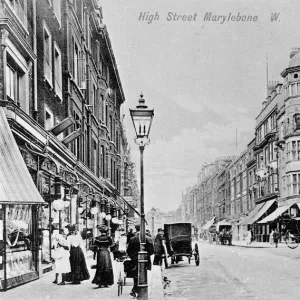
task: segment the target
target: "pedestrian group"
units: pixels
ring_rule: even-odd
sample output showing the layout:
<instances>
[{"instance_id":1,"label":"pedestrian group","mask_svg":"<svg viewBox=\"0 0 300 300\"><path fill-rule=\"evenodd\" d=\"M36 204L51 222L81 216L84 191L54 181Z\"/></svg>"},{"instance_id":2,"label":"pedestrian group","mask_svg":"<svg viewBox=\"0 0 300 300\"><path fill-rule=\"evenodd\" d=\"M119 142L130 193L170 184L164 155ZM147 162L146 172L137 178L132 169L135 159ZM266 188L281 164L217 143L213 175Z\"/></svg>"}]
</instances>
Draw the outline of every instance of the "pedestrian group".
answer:
<instances>
[{"instance_id":1,"label":"pedestrian group","mask_svg":"<svg viewBox=\"0 0 300 300\"><path fill-rule=\"evenodd\" d=\"M104 225L96 226L100 232L99 236L95 238L90 248L94 253L94 259L97 263L91 267L96 270L92 283L97 285L97 288L106 288L114 284L114 280L113 267L110 253L113 248L114 259L120 259L120 257L130 257L130 269L134 282L130 295L137 298L139 292L138 285L138 253L140 250L140 224L136 224L134 233L132 227L126 235L125 228L120 228L116 231L115 238L115 242L108 234L108 227ZM83 280L88 280L90 277L86 262L86 257L83 250L85 249L82 237L76 229L75 225L68 225L54 236L53 248L55 249L55 279L53 283L59 285L65 285L67 281L73 284L80 284ZM147 270L151 270L152 266L151 261L151 255L155 254L153 264L158 265L162 265L162 258L164 254L164 241L165 241L163 229L159 227L157 235L153 241L149 230L146 231L146 239L145 250L147 253ZM61 280L59 283L59 276L61 276Z\"/></svg>"}]
</instances>

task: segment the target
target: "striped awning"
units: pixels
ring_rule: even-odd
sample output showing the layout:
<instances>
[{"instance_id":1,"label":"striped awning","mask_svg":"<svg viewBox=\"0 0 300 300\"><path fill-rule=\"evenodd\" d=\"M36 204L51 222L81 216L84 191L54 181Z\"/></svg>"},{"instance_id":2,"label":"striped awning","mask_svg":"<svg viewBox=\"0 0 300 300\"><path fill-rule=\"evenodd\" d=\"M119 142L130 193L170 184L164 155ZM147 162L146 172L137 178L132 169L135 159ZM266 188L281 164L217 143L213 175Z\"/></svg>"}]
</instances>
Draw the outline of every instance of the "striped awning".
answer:
<instances>
[{"instance_id":1,"label":"striped awning","mask_svg":"<svg viewBox=\"0 0 300 300\"><path fill-rule=\"evenodd\" d=\"M258 221L268 210L276 201L277 200L269 200L269 201L262 203L258 204L250 213L250 214L241 221L238 225L244 225L248 224L250 225Z\"/></svg>"},{"instance_id":2,"label":"striped awning","mask_svg":"<svg viewBox=\"0 0 300 300\"><path fill-rule=\"evenodd\" d=\"M216 217L214 217L206 223L202 228L204 230L208 230L214 223Z\"/></svg>"},{"instance_id":3,"label":"striped awning","mask_svg":"<svg viewBox=\"0 0 300 300\"><path fill-rule=\"evenodd\" d=\"M280 207L279 207L272 213L263 219L259 222L257 223L267 223L271 222L275 220L279 217L285 212L288 210L291 205L285 205Z\"/></svg>"},{"instance_id":4,"label":"striped awning","mask_svg":"<svg viewBox=\"0 0 300 300\"><path fill-rule=\"evenodd\" d=\"M4 108L0 106L0 204L44 204L45 202L36 187L23 159L13 135L5 115Z\"/></svg>"}]
</instances>

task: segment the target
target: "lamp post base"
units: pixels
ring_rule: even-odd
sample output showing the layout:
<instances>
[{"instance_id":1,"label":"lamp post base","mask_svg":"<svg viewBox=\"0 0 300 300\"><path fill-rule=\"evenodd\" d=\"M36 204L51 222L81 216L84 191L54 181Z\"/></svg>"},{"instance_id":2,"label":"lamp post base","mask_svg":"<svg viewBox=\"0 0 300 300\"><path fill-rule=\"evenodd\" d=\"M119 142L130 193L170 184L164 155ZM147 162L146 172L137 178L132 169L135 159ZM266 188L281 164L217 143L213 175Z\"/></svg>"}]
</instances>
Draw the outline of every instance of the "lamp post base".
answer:
<instances>
[{"instance_id":1,"label":"lamp post base","mask_svg":"<svg viewBox=\"0 0 300 300\"><path fill-rule=\"evenodd\" d=\"M141 243L141 250L138 254L138 299L148 300L148 292L147 273L148 254L145 250L145 243Z\"/></svg>"}]
</instances>

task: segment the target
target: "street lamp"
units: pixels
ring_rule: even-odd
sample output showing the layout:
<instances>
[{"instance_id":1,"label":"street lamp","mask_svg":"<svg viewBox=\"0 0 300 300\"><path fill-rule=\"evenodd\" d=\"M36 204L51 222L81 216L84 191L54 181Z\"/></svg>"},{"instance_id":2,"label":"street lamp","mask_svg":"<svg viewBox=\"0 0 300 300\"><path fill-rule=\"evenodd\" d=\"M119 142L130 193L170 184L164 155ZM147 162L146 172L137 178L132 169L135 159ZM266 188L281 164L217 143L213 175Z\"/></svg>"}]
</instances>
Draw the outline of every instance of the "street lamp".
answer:
<instances>
[{"instance_id":1,"label":"street lamp","mask_svg":"<svg viewBox=\"0 0 300 300\"><path fill-rule=\"evenodd\" d=\"M150 142L149 135L154 114L154 110L147 109L142 93L140 96L139 102L135 109L130 109L130 114L132 119L136 134L135 142L139 145L140 153L140 182L141 186L140 205L141 219L140 242L140 251L138 254L138 279L139 295L139 299L148 299L147 269L147 253L145 250L146 237L145 232L145 224L144 201L144 179L143 152L146 145Z\"/></svg>"}]
</instances>

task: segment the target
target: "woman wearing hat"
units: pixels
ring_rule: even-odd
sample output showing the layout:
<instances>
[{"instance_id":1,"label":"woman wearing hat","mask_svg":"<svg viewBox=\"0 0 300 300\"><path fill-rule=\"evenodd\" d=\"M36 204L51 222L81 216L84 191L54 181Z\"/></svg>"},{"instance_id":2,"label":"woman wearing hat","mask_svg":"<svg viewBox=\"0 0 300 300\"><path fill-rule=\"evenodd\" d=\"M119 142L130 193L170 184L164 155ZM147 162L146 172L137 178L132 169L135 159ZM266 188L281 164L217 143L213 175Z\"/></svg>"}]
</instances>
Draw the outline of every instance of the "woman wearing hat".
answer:
<instances>
[{"instance_id":1,"label":"woman wearing hat","mask_svg":"<svg viewBox=\"0 0 300 300\"><path fill-rule=\"evenodd\" d=\"M79 284L84 280L88 280L90 277L89 272L87 268L85 257L83 252L84 246L82 238L79 232L76 231L75 226L76 225L73 225L69 227L70 234L67 239L68 242L70 246L70 260L71 272L65 277L68 278L64 281L70 281L74 284Z\"/></svg>"},{"instance_id":2,"label":"woman wearing hat","mask_svg":"<svg viewBox=\"0 0 300 300\"><path fill-rule=\"evenodd\" d=\"M100 236L96 237L94 243L93 248L97 255L96 271L95 276L92 283L98 285L99 288L103 286L107 287L114 284L114 279L113 270L110 252L109 247L113 246L113 241L111 237L107 235L108 228L104 225L96 226L100 232Z\"/></svg>"}]
</instances>

